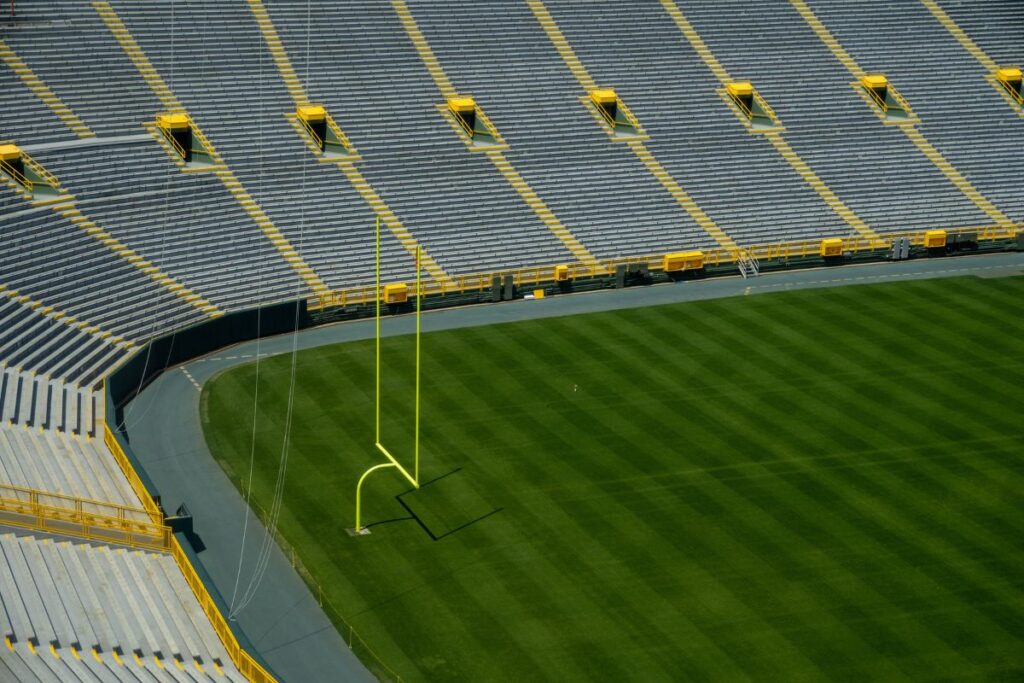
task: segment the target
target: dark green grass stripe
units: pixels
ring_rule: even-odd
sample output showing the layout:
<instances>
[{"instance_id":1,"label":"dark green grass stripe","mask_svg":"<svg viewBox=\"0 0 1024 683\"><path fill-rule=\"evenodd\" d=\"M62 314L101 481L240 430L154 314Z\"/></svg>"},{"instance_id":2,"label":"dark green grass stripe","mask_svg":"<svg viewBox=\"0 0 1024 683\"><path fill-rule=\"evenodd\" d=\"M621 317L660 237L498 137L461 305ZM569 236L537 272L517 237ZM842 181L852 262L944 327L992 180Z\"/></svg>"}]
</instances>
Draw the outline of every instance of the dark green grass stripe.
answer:
<instances>
[{"instance_id":1,"label":"dark green grass stripe","mask_svg":"<svg viewBox=\"0 0 1024 683\"><path fill-rule=\"evenodd\" d=\"M616 512L613 500L604 498L600 499L592 499L588 502L599 501L605 506L605 514L604 516L606 520L616 520L622 515L628 515L632 518L630 524L624 529L624 533L637 533L637 530L643 528L644 520L640 518L634 518L628 510L623 510L620 512ZM620 472L618 471L608 471L605 476L605 480L616 477ZM575 473L570 470L562 479L567 479L571 481ZM580 499L576 499L572 502L577 506L589 501ZM726 592L722 592L723 596L729 594Z\"/></svg>"},{"instance_id":2,"label":"dark green grass stripe","mask_svg":"<svg viewBox=\"0 0 1024 683\"><path fill-rule=\"evenodd\" d=\"M820 470L823 471L825 470Z\"/></svg>"},{"instance_id":3,"label":"dark green grass stripe","mask_svg":"<svg viewBox=\"0 0 1024 683\"><path fill-rule=\"evenodd\" d=\"M780 415L785 412L783 409L781 412L780 410ZM776 406L773 406L773 408L776 408Z\"/></svg>"},{"instance_id":4,"label":"dark green grass stripe","mask_svg":"<svg viewBox=\"0 0 1024 683\"><path fill-rule=\"evenodd\" d=\"M872 637L864 631L879 627L864 619L860 607L870 609L873 605L880 605L889 613L900 613L899 607L908 595L922 595L921 587L904 575L912 570L908 565L900 566L894 571L900 576L898 592L878 593L887 586L878 580L883 576L892 576L891 559L880 545L875 547L872 561L883 563L871 572L857 567L866 560L860 549L874 545L849 519L835 517L833 501L822 497L824 491L813 486L806 490L797 485L801 478L800 472L776 479L760 478L731 480L725 483L736 490L736 496L766 501L760 511L763 516L777 516L779 523L804 535L821 546L822 550L831 553L838 547L839 556L844 558L841 572L822 589L823 595L834 592L841 594L851 585L856 589L847 600L845 608L848 612L853 604L851 625L858 627L866 640ZM896 653L913 649L913 645L928 644L935 651L938 640L928 625L915 620L904 625L894 643L903 641L903 648L894 648ZM963 664L953 651L945 652L939 666Z\"/></svg>"},{"instance_id":5,"label":"dark green grass stripe","mask_svg":"<svg viewBox=\"0 0 1024 683\"><path fill-rule=\"evenodd\" d=\"M927 504L918 503L918 497L906 488L897 486L879 491L871 490L871 480L879 477L879 471L855 469L845 474L841 485L830 478L828 470L819 470L812 476L810 488L825 488L835 495L834 503L862 526L870 528L870 536L888 541L886 546L900 548L899 555L910 570L912 566L919 576L924 577L929 594L943 597L948 605L955 600L962 604L961 616L974 615L951 628L947 625L941 633L952 648L962 649L969 642L981 647L986 642L999 641L1013 635L1004 631L979 608L987 603L996 605L1004 598L995 596L985 586L993 586L991 577L978 570L982 566L972 562L970 567L957 561L956 556L969 556L950 548L952 542L933 538L933 526L928 526L926 514L918 521L911 518L913 508L920 505L927 511ZM897 506L885 503L898 493L902 495L901 504ZM1006 582L1006 576L997 581Z\"/></svg>"},{"instance_id":6,"label":"dark green grass stripe","mask_svg":"<svg viewBox=\"0 0 1024 683\"><path fill-rule=\"evenodd\" d=\"M446 619L441 619L432 605L423 605L420 597L408 606L407 611L419 613L425 621L423 628L436 629L431 623L447 623L460 624L472 618L472 640L477 641L474 649L489 650L502 659L515 662L516 671L528 678L537 677L557 666L558 662L545 655L539 643L556 640L554 632L544 628L527 631L514 629L514 625L532 617L524 608L530 604L516 598L507 589L529 592L537 587L523 582L515 564L509 562L499 554L493 554L485 560L471 566L464 580L457 574L436 577L431 583L431 603L438 601L467 605L466 611L461 615L452 614ZM478 680L484 673L478 668L487 668L487 661L471 663L476 671L462 670L462 676L467 680ZM504 609L495 611L481 598L488 593L480 591L483 586ZM427 567L416 567L410 574L410 579L422 584L420 577ZM416 530L413 537L420 544L435 543L428 540L423 532ZM443 405L453 402L438 391L433 396ZM496 578L492 568L501 567L503 580ZM436 651L446 650L442 640L436 643ZM460 544L461 538L453 538L441 542ZM478 641L485 635L488 642ZM491 675L502 672L491 670Z\"/></svg>"},{"instance_id":7,"label":"dark green grass stripe","mask_svg":"<svg viewBox=\"0 0 1024 683\"><path fill-rule=\"evenodd\" d=\"M862 434L865 433L870 433L863 430L858 429L857 432L858 433ZM851 437L848 434L847 438Z\"/></svg>"},{"instance_id":8,"label":"dark green grass stripe","mask_svg":"<svg viewBox=\"0 0 1024 683\"><path fill-rule=\"evenodd\" d=\"M538 595L534 602L547 608L560 601L564 602L568 596L574 596L574 603L579 603L579 599L573 595L579 590L583 590L587 586L580 586L572 580L574 563L572 556L563 556L552 552L544 557L545 564L562 562L557 570L549 571L548 574L561 576L562 580L543 589L538 585L537 589ZM580 660L589 675L598 675L602 670L606 675L617 670L617 665L591 657ZM608 636L620 642L628 642L631 634L627 631L618 632L618 620L607 620ZM601 607L597 601L601 594L588 593L587 597L594 611L604 611L607 607ZM536 533L540 533L544 527L536 518L529 526ZM564 614L579 613L579 607L566 605ZM493 433L482 435L486 438L500 439L502 434ZM660 677L668 676L668 671L663 669L658 672ZM618 675L625 676L627 672L619 670ZM557 476L549 475L555 480Z\"/></svg>"}]
</instances>

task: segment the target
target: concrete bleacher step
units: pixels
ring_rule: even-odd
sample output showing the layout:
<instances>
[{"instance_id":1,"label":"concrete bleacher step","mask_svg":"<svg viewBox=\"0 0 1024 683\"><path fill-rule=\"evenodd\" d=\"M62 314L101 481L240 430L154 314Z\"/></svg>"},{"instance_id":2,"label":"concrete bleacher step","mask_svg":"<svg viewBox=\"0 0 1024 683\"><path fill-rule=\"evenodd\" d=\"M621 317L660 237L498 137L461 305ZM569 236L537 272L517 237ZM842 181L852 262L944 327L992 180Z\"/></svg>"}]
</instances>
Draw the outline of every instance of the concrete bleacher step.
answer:
<instances>
[{"instance_id":1,"label":"concrete bleacher step","mask_svg":"<svg viewBox=\"0 0 1024 683\"><path fill-rule=\"evenodd\" d=\"M156 599L160 596L158 591L151 590L143 592L138 596L139 606L153 616L152 623L156 640L160 645L154 648L150 654L165 661L169 661L176 655L182 655L181 639L168 625L168 619L162 604ZM153 574L139 571L136 552L118 550L121 554L120 566L128 578L134 585L147 586L153 587Z\"/></svg>"},{"instance_id":2,"label":"concrete bleacher step","mask_svg":"<svg viewBox=\"0 0 1024 683\"><path fill-rule=\"evenodd\" d=\"M89 650L95 647L104 653L117 643L117 637L112 628L111 621L106 615L107 606L97 588L95 583L100 577L91 578L90 569L83 560L83 554L74 543L67 542L58 544L58 551L62 558L77 589L78 595L81 600L86 621L83 626L92 634L95 642L88 643Z\"/></svg>"},{"instance_id":3,"label":"concrete bleacher step","mask_svg":"<svg viewBox=\"0 0 1024 683\"><path fill-rule=\"evenodd\" d=\"M29 621L29 631L20 635L19 640L35 639L37 647L46 648L56 640L56 634L48 616L32 572L29 568L22 548L23 540L13 534L0 534L0 545L3 549L7 565L22 598Z\"/></svg>"},{"instance_id":4,"label":"concrete bleacher step","mask_svg":"<svg viewBox=\"0 0 1024 683\"><path fill-rule=\"evenodd\" d=\"M38 541L24 540L30 537L22 537L21 548L43 605L55 636L52 644L58 649L67 648L76 643L78 639L53 578L45 556L51 556L51 552L43 552L42 544L49 543L49 538Z\"/></svg>"}]
</instances>

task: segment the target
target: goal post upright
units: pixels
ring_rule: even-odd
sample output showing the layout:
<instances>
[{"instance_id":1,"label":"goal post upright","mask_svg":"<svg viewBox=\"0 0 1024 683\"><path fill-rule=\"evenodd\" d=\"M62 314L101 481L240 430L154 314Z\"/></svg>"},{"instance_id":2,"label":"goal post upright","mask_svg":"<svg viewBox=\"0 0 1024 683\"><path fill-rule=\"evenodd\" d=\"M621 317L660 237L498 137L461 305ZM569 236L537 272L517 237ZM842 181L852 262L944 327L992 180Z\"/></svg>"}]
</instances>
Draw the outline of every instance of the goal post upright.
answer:
<instances>
[{"instance_id":1,"label":"goal post upright","mask_svg":"<svg viewBox=\"0 0 1024 683\"><path fill-rule=\"evenodd\" d=\"M421 278L421 247L417 243L416 256L416 313L415 318L416 322L415 343L415 397L414 420L414 485L418 490L419 486L420 425L420 387L421 365L420 343L421 333L421 303L422 299Z\"/></svg>"},{"instance_id":2,"label":"goal post upright","mask_svg":"<svg viewBox=\"0 0 1024 683\"><path fill-rule=\"evenodd\" d=\"M375 240L375 408L375 448L387 458L388 462L372 466L364 472L358 481L356 490L355 527L349 532L356 537L370 532L362 526L361 511L361 497L363 484L370 474L381 469L395 467L417 490L419 486L421 355L421 313L422 295L421 272L421 247L417 244L415 261L416 273L415 295L416 299L415 320L415 380L414 425L414 473L410 474L398 461L383 444L381 440L380 414L381 408L381 301L383 294L381 287L381 272L380 215L376 216Z\"/></svg>"}]
</instances>

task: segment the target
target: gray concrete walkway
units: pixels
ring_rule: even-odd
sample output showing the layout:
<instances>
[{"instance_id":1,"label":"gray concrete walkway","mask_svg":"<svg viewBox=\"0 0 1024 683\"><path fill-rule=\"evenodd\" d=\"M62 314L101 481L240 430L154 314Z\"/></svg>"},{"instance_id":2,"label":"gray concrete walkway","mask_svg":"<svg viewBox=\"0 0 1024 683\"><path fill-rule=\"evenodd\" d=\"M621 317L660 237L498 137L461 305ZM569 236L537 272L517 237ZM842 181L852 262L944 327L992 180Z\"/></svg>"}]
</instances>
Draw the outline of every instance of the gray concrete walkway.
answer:
<instances>
[{"instance_id":1,"label":"gray concrete walkway","mask_svg":"<svg viewBox=\"0 0 1024 683\"><path fill-rule=\"evenodd\" d=\"M238 569L242 529L248 511L243 499L207 449L201 429L199 398L202 384L217 372L254 359L257 352L270 355L290 352L293 344L302 349L373 337L373 320L359 320L233 346L164 373L126 408L125 419L133 448L158 490L169 513L184 501L195 517L195 529L208 547L199 557L225 599L230 602ZM744 295L754 296L777 291L894 281L962 276L999 276L1024 274L1024 253L1004 253L768 273L756 279L725 278L526 300L434 311L423 315L424 332L600 311ZM266 574L251 605L239 615L237 620L262 655L286 683L373 680L369 673L352 655L284 554L275 545ZM248 581L265 528L250 514L241 586ZM385 319L381 331L389 336L414 331L412 315Z\"/></svg>"}]
</instances>

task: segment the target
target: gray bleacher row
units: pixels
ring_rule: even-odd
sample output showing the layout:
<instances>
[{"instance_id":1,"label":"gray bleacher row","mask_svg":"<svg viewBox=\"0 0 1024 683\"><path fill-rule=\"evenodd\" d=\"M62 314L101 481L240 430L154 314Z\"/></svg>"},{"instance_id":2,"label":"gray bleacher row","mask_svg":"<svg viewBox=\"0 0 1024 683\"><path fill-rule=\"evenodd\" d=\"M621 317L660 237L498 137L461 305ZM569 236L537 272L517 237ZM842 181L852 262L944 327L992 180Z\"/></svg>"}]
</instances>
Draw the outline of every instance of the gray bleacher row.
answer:
<instances>
[{"instance_id":1,"label":"gray bleacher row","mask_svg":"<svg viewBox=\"0 0 1024 683\"><path fill-rule=\"evenodd\" d=\"M722 87L658 3L640 3L624 18L611 11L595 12L586 17L572 3L550 2L549 10L594 77L616 87L651 135L650 149L718 224L741 244L811 239L818 237L850 234L850 227L842 222L764 138L751 134L717 92Z\"/></svg>"},{"instance_id":2,"label":"gray bleacher row","mask_svg":"<svg viewBox=\"0 0 1024 683\"><path fill-rule=\"evenodd\" d=\"M30 683L72 683L80 681L87 683L150 683L161 682L190 683L226 680L225 676L216 676L185 668L181 671L167 669L161 670L152 665L148 668L137 667L133 661L119 665L112 660L96 662L89 655L79 659L63 657L59 659L51 657L48 652L40 655L31 653L27 648L15 648L14 652L0 651L0 680Z\"/></svg>"},{"instance_id":3,"label":"gray bleacher row","mask_svg":"<svg viewBox=\"0 0 1024 683\"><path fill-rule=\"evenodd\" d=\"M295 105L285 89L256 24L245 2L195 4L187 15L173 15L170 5L114 3L115 8L162 77L172 85L173 91L245 187L318 275L334 288L370 283L373 276L373 213L336 166L320 163L284 115L295 112ZM386 278L407 278L411 273L411 259L389 234L384 236Z\"/></svg>"},{"instance_id":4,"label":"gray bleacher row","mask_svg":"<svg viewBox=\"0 0 1024 683\"><path fill-rule=\"evenodd\" d=\"M0 426L0 483L136 508L140 507L141 503L99 438L88 439L48 430L32 430L19 427ZM94 508L89 511L110 513L108 508Z\"/></svg>"},{"instance_id":5,"label":"gray bleacher row","mask_svg":"<svg viewBox=\"0 0 1024 683\"><path fill-rule=\"evenodd\" d=\"M651 136L647 146L681 185L717 223L741 244L804 238L811 234L821 236L849 231L764 140L751 136L714 91L718 85L672 25L652 26L645 22L630 22L611 6L588 7L584 12L578 4L569 4L566 13L558 12L560 5L551 7L564 32L586 21L598 34L591 43L588 36L572 35L570 40L592 78L602 87L613 87ZM507 12L494 2L477 15L504 19L509 13L516 23L515 36L530 36L531 54L549 56L546 62L536 65L542 74L558 70L567 77L568 71L530 10ZM552 148L559 152L569 141L569 130L551 126L551 113L544 114L548 102L559 102L563 84L553 82L551 87L527 93L527 105L520 107L534 125L515 127L532 135L541 124L560 133ZM445 31L444 15L435 20L438 38L450 46L447 54L457 57L461 36ZM485 87L486 69L495 59L483 30L480 37L481 87ZM627 174L619 175L639 193L644 186ZM439 8L426 2L415 4L425 12L437 12ZM580 111L579 102L564 102L566 112ZM578 85L567 89L575 97L582 93ZM578 173L568 170L570 189ZM628 235L638 232L626 222L623 226ZM772 198L785 195L786 202L772 202ZM696 242L692 247L705 247L706 243ZM491 33L500 30L495 25L489 26ZM587 125L582 120L573 126Z\"/></svg>"},{"instance_id":6,"label":"gray bleacher row","mask_svg":"<svg viewBox=\"0 0 1024 683\"><path fill-rule=\"evenodd\" d=\"M1024 23L1024 4L1015 0L941 0L938 4L985 52L1001 66L1015 66L1024 67L1024 56L1021 49L1020 28Z\"/></svg>"},{"instance_id":7,"label":"gray bleacher row","mask_svg":"<svg viewBox=\"0 0 1024 683\"><path fill-rule=\"evenodd\" d=\"M530 210L488 160L469 152L435 107L443 100L388 4L314 3L318 19L310 28L309 42L319 61L307 67L304 59L306 40L305 9L271 4L269 8L289 55L312 100L324 102L361 153L360 171L432 256L453 274L569 260L568 252ZM275 163L295 166L284 154L309 154L290 126L278 122L294 106L264 45L252 14L244 3L205 5L196 24L231 28L229 39L212 44L194 29L179 23L178 47L191 36L193 54L206 56L213 63L244 66L244 87L235 86L222 94L219 82L207 84L195 79L179 88L178 95L210 122L207 133L242 179L254 172L244 166L256 156L251 129L239 131L238 118L225 105L265 111L266 130L276 141ZM352 192L333 167L307 176L307 195L329 193L337 199L328 207L315 195L282 203L278 197L267 195L263 202L279 227L291 236L295 234L296 211L303 211L307 222L326 223ZM170 20L166 6L114 3L158 67L168 65L167 25ZM369 274L367 231L363 227L369 215L362 201L347 209L356 215L348 221L358 272ZM345 41L338 41L337 26L345 26ZM346 64L359 64L361 68L338 68ZM261 60L264 78L258 78Z\"/></svg>"},{"instance_id":8,"label":"gray bleacher row","mask_svg":"<svg viewBox=\"0 0 1024 683\"><path fill-rule=\"evenodd\" d=\"M751 80L780 118L789 144L851 209L877 231L882 232L983 224L989 222L896 127L884 124L850 84L854 80L786 0L769 0L754 7L746 0L723 0L716 2L680 4L687 19L734 80ZM595 72L626 83L637 77L637 60L657 68L658 78L637 88L637 101L649 102L656 110L659 91L694 89L711 78L709 70L699 73L682 69L697 58L668 14L656 0L634 3L628 13L618 12L609 4L606 11L587 11L577 3L555 0L548 6L585 63L595 63ZM742 160L731 163L719 139L702 140L703 130L693 140L663 151L672 168L706 189L695 193L712 205L735 202L748 186L763 187L782 174L780 162L764 166L753 176L742 172ZM732 206L769 223L768 231L783 230L782 238L814 236L813 220L802 230L790 232L774 222L784 206L793 204L797 195L788 189L780 194L755 195L746 206ZM720 110L714 118L720 122L732 117L709 94L701 99L680 95L666 99L660 118L671 126L673 120L706 119L711 107ZM656 117L651 124L656 140L661 140L662 123ZM692 158L704 147L703 163L694 165ZM661 154L663 147L657 142L651 146ZM673 70L679 74L674 81L669 76ZM656 52L646 46L658 44Z\"/></svg>"},{"instance_id":9,"label":"gray bleacher row","mask_svg":"<svg viewBox=\"0 0 1024 683\"><path fill-rule=\"evenodd\" d=\"M171 556L165 554L7 533L0 534L0 602L0 630L14 642L14 657L8 648L2 648L2 663L21 680L25 671L47 681L93 680L112 681L137 680L185 681L206 680L245 681L229 659ZM80 660L74 656L71 649L80 651ZM31 655L30 640L38 653ZM51 643L59 658L50 653ZM114 653L124 662L118 665Z\"/></svg>"},{"instance_id":10,"label":"gray bleacher row","mask_svg":"<svg viewBox=\"0 0 1024 683\"><path fill-rule=\"evenodd\" d=\"M1024 195L1020 190L1024 169L1024 156L1015 142L1024 134L1024 121L1018 106L1009 104L985 77L990 75L981 63L950 37L949 33L921 3L894 4L885 0L811 0L810 6L845 48L867 71L885 73L921 119L920 129L932 144L989 199L994 202L1014 221L1024 221ZM1024 49L1018 39L1016 52L1010 61L1013 65L1024 63ZM1018 11L1018 26L1024 26L1024 11Z\"/></svg>"},{"instance_id":11,"label":"gray bleacher row","mask_svg":"<svg viewBox=\"0 0 1024 683\"><path fill-rule=\"evenodd\" d=\"M50 108L46 106L12 70L4 65L0 70L0 140L73 140L78 136L63 124ZM34 24L18 28L4 27L0 34L0 38L7 42L14 33L32 32Z\"/></svg>"},{"instance_id":12,"label":"gray bleacher row","mask_svg":"<svg viewBox=\"0 0 1024 683\"><path fill-rule=\"evenodd\" d=\"M138 253L157 264L175 279L224 309L241 308L253 305L255 291L263 302L283 301L307 294L298 277L216 176L209 173L183 173L153 138L146 134L132 142L95 147L90 145L41 151L35 155L78 198L81 211ZM230 255L230 267L226 267L225 247Z\"/></svg>"},{"instance_id":13,"label":"gray bleacher row","mask_svg":"<svg viewBox=\"0 0 1024 683\"><path fill-rule=\"evenodd\" d=\"M70 433L90 437L96 436L98 427L95 416L99 414L103 397L87 387L81 387L31 372L20 372L12 368L0 368L0 424ZM104 363L112 363L116 356L105 356Z\"/></svg>"},{"instance_id":14,"label":"gray bleacher row","mask_svg":"<svg viewBox=\"0 0 1024 683\"><path fill-rule=\"evenodd\" d=\"M479 153L470 153L435 108L442 100L390 6L320 1L311 5L317 21L307 27L305 6L268 2L272 18L312 99L324 101L363 153L359 168L436 259L452 273L570 260L568 254ZM577 99L582 93L525 5L450 6L414 1L412 10L456 86L477 96L511 146L507 156L570 228L598 256L616 256L711 244L638 162L604 133ZM317 163L283 115L294 107L246 3L224 2L179 8L158 4L114 3L129 28L240 178L312 266L334 287L367 283L372 269L372 214L334 165ZM657 2L648 0L623 13L613 6L554 1L548 7L596 80L617 88L652 136L648 146L707 212L743 244L843 234L848 230L763 139L747 134L715 92L718 85ZM683 5L690 20L736 79L751 78L782 117L788 141L844 201L878 231L985 224L990 221L893 127L884 125L851 87L849 76L785 0L754 12L744 0ZM73 145L34 152L75 195L84 213L187 286L225 310L296 295L303 287L214 176L179 173L155 141L145 140L94 148ZM922 9L823 1L815 3L856 55L901 67L924 119L921 128L980 187L1016 218L1021 208L1012 184L1023 163L1005 139L1020 124L986 82L971 86L967 103L954 112L958 89L933 87L922 71L939 72L920 46L926 44L965 74L971 60ZM31 209L5 186L0 189L0 282L112 332L138 340L203 317L47 208ZM136 133L159 105L90 6L68 0L51 0L31 5L7 40L87 122L110 120L106 133ZM30 147L61 138L59 123L16 78L2 97L18 104L0 116L5 131L24 131ZM924 37L909 56L885 56L885 42L854 28L864 9L877 16L898 15ZM385 279L409 277L409 255L385 232ZM101 56L95 63L79 59L81 39ZM122 80L128 84L115 100L96 95ZM334 26L346 25L346 41L338 41ZM63 343L49 328L51 351Z\"/></svg>"},{"instance_id":15,"label":"gray bleacher row","mask_svg":"<svg viewBox=\"0 0 1024 683\"><path fill-rule=\"evenodd\" d=\"M25 28L4 33L4 39L38 77L54 90L65 104L98 136L139 133L141 121L151 120L161 108L159 101L137 75L130 61L118 44L112 40L100 17L88 2L32 2L17 8L17 12ZM55 131L47 128L32 140L52 136ZM25 120L16 130L30 129L31 123ZM55 119L51 124L52 129L62 127Z\"/></svg>"},{"instance_id":16,"label":"gray bleacher row","mask_svg":"<svg viewBox=\"0 0 1024 683\"><path fill-rule=\"evenodd\" d=\"M755 12L736 0L687 6L686 17L734 78L753 81L786 126L786 139L847 205L878 232L985 224L990 222L906 137L896 126L885 124L851 84L855 79L826 48L787 0L768 0Z\"/></svg>"},{"instance_id":17,"label":"gray bleacher row","mask_svg":"<svg viewBox=\"0 0 1024 683\"><path fill-rule=\"evenodd\" d=\"M202 312L160 286L51 208L44 206L0 216L0 232L4 237L4 247L0 252L0 282L34 299L120 336L135 340L144 339L163 330L188 324L203 318Z\"/></svg>"},{"instance_id":18,"label":"gray bleacher row","mask_svg":"<svg viewBox=\"0 0 1024 683\"><path fill-rule=\"evenodd\" d=\"M90 386L114 362L123 356L126 346L123 342L115 344L84 332L73 325L53 319L14 299L0 298L0 369L29 370L45 379L62 378L64 382ZM9 406L0 409L0 420L9 415ZM4 395L0 391L0 402Z\"/></svg>"},{"instance_id":19,"label":"gray bleacher row","mask_svg":"<svg viewBox=\"0 0 1024 683\"><path fill-rule=\"evenodd\" d=\"M472 6L468 3L413 2L409 5L415 19L452 82L463 92L471 94L510 146L508 158L561 219L596 256L608 258L710 247L715 244L623 143L610 140L605 128L579 99L588 95L573 77L525 4L487 3Z\"/></svg>"},{"instance_id":20,"label":"gray bleacher row","mask_svg":"<svg viewBox=\"0 0 1024 683\"><path fill-rule=\"evenodd\" d=\"M21 208L23 200L22 195L16 192L9 182L4 182L0 181L0 215Z\"/></svg>"}]
</instances>

